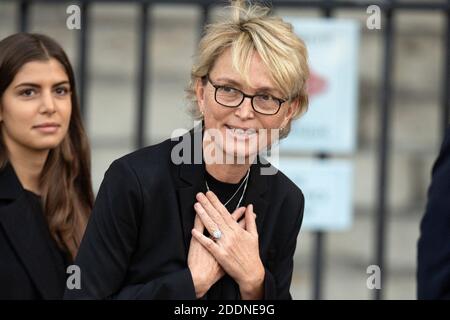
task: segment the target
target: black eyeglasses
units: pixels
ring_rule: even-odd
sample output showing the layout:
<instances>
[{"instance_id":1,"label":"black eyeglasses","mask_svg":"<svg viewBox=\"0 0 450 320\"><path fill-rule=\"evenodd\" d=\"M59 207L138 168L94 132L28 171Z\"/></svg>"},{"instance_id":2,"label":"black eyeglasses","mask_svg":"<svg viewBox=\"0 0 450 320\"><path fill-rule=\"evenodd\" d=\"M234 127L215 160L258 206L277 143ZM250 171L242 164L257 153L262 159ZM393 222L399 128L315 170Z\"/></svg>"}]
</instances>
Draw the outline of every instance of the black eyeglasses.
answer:
<instances>
[{"instance_id":1,"label":"black eyeglasses","mask_svg":"<svg viewBox=\"0 0 450 320\"><path fill-rule=\"evenodd\" d=\"M273 115L277 114L281 107L281 106L286 100L274 97L268 94L248 95L241 91L230 86L226 85L218 85L213 83L209 77L209 75L205 76L205 77L210 84L215 88L215 101L222 106L231 108L235 108L241 105L245 98L250 98L252 107L255 112L265 115Z\"/></svg>"}]
</instances>

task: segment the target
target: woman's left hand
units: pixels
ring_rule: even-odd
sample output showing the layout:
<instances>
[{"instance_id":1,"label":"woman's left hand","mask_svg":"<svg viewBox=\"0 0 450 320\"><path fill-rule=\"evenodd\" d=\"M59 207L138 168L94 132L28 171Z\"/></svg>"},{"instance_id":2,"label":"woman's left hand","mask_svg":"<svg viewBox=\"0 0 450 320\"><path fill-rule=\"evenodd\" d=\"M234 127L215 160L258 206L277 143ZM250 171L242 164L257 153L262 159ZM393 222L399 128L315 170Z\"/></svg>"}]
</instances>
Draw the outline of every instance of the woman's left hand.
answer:
<instances>
[{"instance_id":1,"label":"woman's left hand","mask_svg":"<svg viewBox=\"0 0 450 320\"><path fill-rule=\"evenodd\" d=\"M193 206L205 226L211 235L220 230L221 235L220 239L212 240L196 230L192 230L193 235L215 258L227 274L231 276L238 284L241 292L242 299L262 299L264 292L264 285L265 270L259 254L258 234L255 220L256 216L253 212L253 205L250 204L245 211L245 229L240 226L230 215L228 211L212 191L208 191L206 194L200 193L196 196L198 202Z\"/></svg>"}]
</instances>

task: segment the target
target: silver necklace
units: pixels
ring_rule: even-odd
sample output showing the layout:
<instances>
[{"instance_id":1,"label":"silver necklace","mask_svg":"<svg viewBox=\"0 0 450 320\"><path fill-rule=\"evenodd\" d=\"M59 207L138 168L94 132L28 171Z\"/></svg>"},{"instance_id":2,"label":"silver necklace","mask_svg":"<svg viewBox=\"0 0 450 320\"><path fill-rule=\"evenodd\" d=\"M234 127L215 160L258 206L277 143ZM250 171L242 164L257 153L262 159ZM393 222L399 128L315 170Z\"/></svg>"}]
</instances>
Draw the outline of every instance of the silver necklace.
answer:
<instances>
[{"instance_id":1,"label":"silver necklace","mask_svg":"<svg viewBox=\"0 0 450 320\"><path fill-rule=\"evenodd\" d=\"M244 185L243 193L242 194L235 209L239 208L245 193L247 187L250 170L250 168L249 168L246 175L244 179L239 186L233 195L225 202L224 206L225 206L233 199L240 189L241 189L242 185ZM210 190L209 186L206 179L205 181L207 191L211 191Z\"/></svg>"}]
</instances>

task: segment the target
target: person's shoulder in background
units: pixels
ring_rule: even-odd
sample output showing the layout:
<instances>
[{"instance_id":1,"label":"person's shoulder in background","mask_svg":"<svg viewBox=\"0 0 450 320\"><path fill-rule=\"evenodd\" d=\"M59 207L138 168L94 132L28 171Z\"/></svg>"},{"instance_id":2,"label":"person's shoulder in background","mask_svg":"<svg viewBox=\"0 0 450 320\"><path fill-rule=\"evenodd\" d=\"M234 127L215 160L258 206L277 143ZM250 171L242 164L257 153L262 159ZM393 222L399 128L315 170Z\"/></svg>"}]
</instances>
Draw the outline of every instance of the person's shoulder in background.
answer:
<instances>
[{"instance_id":1,"label":"person's shoulder in background","mask_svg":"<svg viewBox=\"0 0 450 320\"><path fill-rule=\"evenodd\" d=\"M450 299L450 128L448 128L438 157L433 167L431 184L428 190L428 198L425 213L421 222L420 229L420 237L418 243L417 293L418 299Z\"/></svg>"}]
</instances>

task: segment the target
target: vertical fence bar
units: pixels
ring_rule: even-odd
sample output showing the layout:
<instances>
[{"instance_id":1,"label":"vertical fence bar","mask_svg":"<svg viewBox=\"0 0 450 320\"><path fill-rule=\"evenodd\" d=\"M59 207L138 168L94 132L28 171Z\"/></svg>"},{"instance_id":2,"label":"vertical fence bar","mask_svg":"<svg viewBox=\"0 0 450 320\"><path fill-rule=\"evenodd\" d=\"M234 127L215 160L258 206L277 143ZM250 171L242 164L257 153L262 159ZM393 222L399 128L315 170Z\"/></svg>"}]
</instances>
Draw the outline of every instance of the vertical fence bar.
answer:
<instances>
[{"instance_id":1,"label":"vertical fence bar","mask_svg":"<svg viewBox=\"0 0 450 320\"><path fill-rule=\"evenodd\" d=\"M80 8L81 28L79 33L78 42L78 60L79 58L77 74L78 78L78 86L80 105L80 111L84 121L86 124L87 118L87 113L86 100L88 84L88 46L89 24L89 12L90 6L88 2L84 1L80 3Z\"/></svg>"},{"instance_id":2,"label":"vertical fence bar","mask_svg":"<svg viewBox=\"0 0 450 320\"><path fill-rule=\"evenodd\" d=\"M330 18L332 15L332 9L334 6L333 0L323 0L325 6L323 10L323 17L328 18Z\"/></svg>"},{"instance_id":3,"label":"vertical fence bar","mask_svg":"<svg viewBox=\"0 0 450 320\"><path fill-rule=\"evenodd\" d=\"M137 103L138 105L138 109L136 121L137 125L137 131L135 141L136 148L141 148L145 145L146 125L146 105L147 99L146 90L148 83L148 78L147 74L148 70L148 48L147 44L149 32L148 31L149 20L148 16L149 8L149 4L146 2L141 4L140 19L138 27L139 41L139 51L137 77L138 86L138 91L137 95L138 99Z\"/></svg>"},{"instance_id":4,"label":"vertical fence bar","mask_svg":"<svg viewBox=\"0 0 450 320\"><path fill-rule=\"evenodd\" d=\"M450 86L450 9L447 9L446 14L446 29L444 32L445 39L444 50L444 73L443 77L442 98L442 112L443 116L442 131L442 137L444 137L446 129L449 125L450 103L450 92L449 94ZM450 0L448 0L449 6L450 4Z\"/></svg>"},{"instance_id":5,"label":"vertical fence bar","mask_svg":"<svg viewBox=\"0 0 450 320\"><path fill-rule=\"evenodd\" d=\"M199 28L199 38L201 38L204 28L209 22L210 12L210 4L208 3L203 3L201 6L201 18Z\"/></svg>"},{"instance_id":6,"label":"vertical fence bar","mask_svg":"<svg viewBox=\"0 0 450 320\"><path fill-rule=\"evenodd\" d=\"M29 11L30 5L29 1L24 0L26 1L20 1L17 8L18 16L19 18L17 19L18 23L17 26L17 30L20 32L27 32L29 29Z\"/></svg>"},{"instance_id":7,"label":"vertical fence bar","mask_svg":"<svg viewBox=\"0 0 450 320\"><path fill-rule=\"evenodd\" d=\"M313 272L313 299L318 300L322 299L322 291L324 260L324 250L325 232L321 231L315 231L314 234L314 243Z\"/></svg>"},{"instance_id":8,"label":"vertical fence bar","mask_svg":"<svg viewBox=\"0 0 450 320\"><path fill-rule=\"evenodd\" d=\"M384 15L385 19L384 28L384 60L381 91L380 98L381 102L380 119L379 157L378 162L379 166L378 171L378 192L375 221L376 228L375 237L375 260L381 271L381 288L374 291L374 298L377 300L383 299L383 287L386 282L387 272L385 265L385 246L387 231L386 222L387 212L388 176L389 172L388 168L390 128L391 100L393 60L394 49L393 51L394 29L393 12L391 7L387 7Z\"/></svg>"},{"instance_id":9,"label":"vertical fence bar","mask_svg":"<svg viewBox=\"0 0 450 320\"><path fill-rule=\"evenodd\" d=\"M315 231L314 234L314 241L313 274L313 289L312 296L314 300L320 300L323 296L322 289L324 281L325 249L326 233L322 231ZM332 12L333 0L324 0L326 7L324 8L322 13L324 18L331 18ZM330 157L326 153L315 156L319 160L317 161L322 161Z\"/></svg>"}]
</instances>

